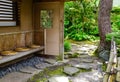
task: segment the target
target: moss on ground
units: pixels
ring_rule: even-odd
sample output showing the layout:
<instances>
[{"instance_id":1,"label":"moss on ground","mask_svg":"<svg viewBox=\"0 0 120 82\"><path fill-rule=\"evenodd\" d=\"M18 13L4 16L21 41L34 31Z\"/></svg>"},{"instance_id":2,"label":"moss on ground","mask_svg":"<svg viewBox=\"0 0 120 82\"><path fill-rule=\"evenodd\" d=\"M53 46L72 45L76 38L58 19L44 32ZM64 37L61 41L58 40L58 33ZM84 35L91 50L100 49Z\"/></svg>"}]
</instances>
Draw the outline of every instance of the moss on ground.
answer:
<instances>
[{"instance_id":1,"label":"moss on ground","mask_svg":"<svg viewBox=\"0 0 120 82\"><path fill-rule=\"evenodd\" d=\"M64 66L55 66L47 68L46 68L41 72L40 73L35 75L26 82L47 82L48 78L49 78L56 75L67 76L63 71L64 70ZM81 72L87 72L92 70L79 69L81 70L77 73L72 76L74 76ZM68 64L67 66L69 66Z\"/></svg>"},{"instance_id":2,"label":"moss on ground","mask_svg":"<svg viewBox=\"0 0 120 82\"><path fill-rule=\"evenodd\" d=\"M55 66L57 67L52 67L44 69L43 71L38 74L35 75L26 82L46 82L48 79L49 78L52 76L57 75L64 75L65 77L65 74L63 72L63 66Z\"/></svg>"}]
</instances>

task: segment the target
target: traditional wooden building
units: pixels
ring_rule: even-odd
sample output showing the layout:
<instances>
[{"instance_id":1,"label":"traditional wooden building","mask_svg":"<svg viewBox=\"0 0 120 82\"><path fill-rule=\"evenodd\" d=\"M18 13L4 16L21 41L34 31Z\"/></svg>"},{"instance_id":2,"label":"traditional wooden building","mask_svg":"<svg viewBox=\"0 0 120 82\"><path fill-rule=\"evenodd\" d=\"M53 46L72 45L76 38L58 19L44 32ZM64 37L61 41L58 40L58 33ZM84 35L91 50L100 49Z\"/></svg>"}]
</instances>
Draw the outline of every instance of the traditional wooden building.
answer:
<instances>
[{"instance_id":1,"label":"traditional wooden building","mask_svg":"<svg viewBox=\"0 0 120 82\"><path fill-rule=\"evenodd\" d=\"M44 47L41 48L31 49L25 52L19 52L18 54L11 56L2 56L2 58L0 60L0 64L2 64L18 58L20 58L24 56L38 51L44 48L44 54L60 56L63 57L64 49L63 43L64 41L64 0L0 0L0 52L4 51L13 50L13 52L16 48L23 47L27 47L33 44L36 44Z\"/></svg>"}]
</instances>

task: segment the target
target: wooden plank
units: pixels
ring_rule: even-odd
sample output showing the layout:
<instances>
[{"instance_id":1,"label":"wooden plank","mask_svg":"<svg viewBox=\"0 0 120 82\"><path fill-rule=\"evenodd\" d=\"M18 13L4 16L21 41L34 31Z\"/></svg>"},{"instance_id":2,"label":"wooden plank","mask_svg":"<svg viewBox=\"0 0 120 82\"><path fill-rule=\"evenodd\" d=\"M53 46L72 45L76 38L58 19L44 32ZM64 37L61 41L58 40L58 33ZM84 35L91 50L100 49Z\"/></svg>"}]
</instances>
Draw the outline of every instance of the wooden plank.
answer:
<instances>
[{"instance_id":1,"label":"wooden plank","mask_svg":"<svg viewBox=\"0 0 120 82\"><path fill-rule=\"evenodd\" d=\"M5 64L3 63L9 62L18 58L20 58L24 56L26 56L33 53L37 52L44 49L44 47L42 46L39 48L31 49L31 50L23 52L19 52L19 53L13 56L6 56L1 59L0 60L0 64Z\"/></svg>"},{"instance_id":2,"label":"wooden plank","mask_svg":"<svg viewBox=\"0 0 120 82\"><path fill-rule=\"evenodd\" d=\"M120 71L118 71L116 77L116 81L120 82ZM120 57L118 57L118 65L117 69L120 70Z\"/></svg>"}]
</instances>

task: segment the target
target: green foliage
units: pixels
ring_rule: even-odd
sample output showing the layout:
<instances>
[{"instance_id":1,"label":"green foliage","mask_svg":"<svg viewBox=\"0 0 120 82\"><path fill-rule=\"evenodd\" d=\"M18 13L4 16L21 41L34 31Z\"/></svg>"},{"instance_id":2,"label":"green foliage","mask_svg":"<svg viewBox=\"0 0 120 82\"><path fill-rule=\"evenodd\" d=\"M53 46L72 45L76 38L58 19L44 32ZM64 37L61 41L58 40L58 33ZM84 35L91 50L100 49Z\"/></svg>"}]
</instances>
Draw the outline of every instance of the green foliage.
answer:
<instances>
[{"instance_id":1,"label":"green foliage","mask_svg":"<svg viewBox=\"0 0 120 82\"><path fill-rule=\"evenodd\" d=\"M120 31L118 32L113 32L106 35L106 40L111 40L112 38L113 36L114 38L114 40L118 43L116 44L120 44Z\"/></svg>"},{"instance_id":2,"label":"green foliage","mask_svg":"<svg viewBox=\"0 0 120 82\"><path fill-rule=\"evenodd\" d=\"M64 51L66 51L66 52L71 50L71 43L69 41L65 40L64 45Z\"/></svg>"},{"instance_id":3,"label":"green foliage","mask_svg":"<svg viewBox=\"0 0 120 82\"><path fill-rule=\"evenodd\" d=\"M69 2L65 3L65 23L64 21L65 30L64 28L65 38L67 37L69 39L78 40L76 41L87 40L94 39L96 38L92 36L98 36L98 32L97 19L97 10L96 1L98 0L77 0L79 1Z\"/></svg>"},{"instance_id":4,"label":"green foliage","mask_svg":"<svg viewBox=\"0 0 120 82\"><path fill-rule=\"evenodd\" d=\"M120 13L119 15L120 11L120 7L115 7L112 9L111 18L112 26L112 30L116 32L116 31L120 30Z\"/></svg>"},{"instance_id":5,"label":"green foliage","mask_svg":"<svg viewBox=\"0 0 120 82\"><path fill-rule=\"evenodd\" d=\"M113 36L116 43L118 48L117 49L117 53L120 58L120 31L117 32L113 32L106 35L106 40L109 40L109 42L112 38Z\"/></svg>"},{"instance_id":6,"label":"green foliage","mask_svg":"<svg viewBox=\"0 0 120 82\"><path fill-rule=\"evenodd\" d=\"M64 75L65 77L65 74L63 72L63 66L55 66L57 67L46 68L42 71L39 73L35 75L26 82L47 82L49 80L47 79L55 75Z\"/></svg>"},{"instance_id":7,"label":"green foliage","mask_svg":"<svg viewBox=\"0 0 120 82\"><path fill-rule=\"evenodd\" d=\"M95 38L99 36L98 30L97 19L98 15L97 17L98 4L97 6L99 0L79 0L72 2L73 1L69 2L66 2L65 5L65 18L64 25L65 29L64 30L65 38L75 40L79 41L84 40L92 40L97 39ZM113 8L111 12L111 17L112 31L114 32L118 32L119 29L120 31L120 7L113 7Z\"/></svg>"},{"instance_id":8,"label":"green foliage","mask_svg":"<svg viewBox=\"0 0 120 82\"><path fill-rule=\"evenodd\" d=\"M107 64L105 63L103 63L102 68L102 69L105 73L107 66Z\"/></svg>"}]
</instances>

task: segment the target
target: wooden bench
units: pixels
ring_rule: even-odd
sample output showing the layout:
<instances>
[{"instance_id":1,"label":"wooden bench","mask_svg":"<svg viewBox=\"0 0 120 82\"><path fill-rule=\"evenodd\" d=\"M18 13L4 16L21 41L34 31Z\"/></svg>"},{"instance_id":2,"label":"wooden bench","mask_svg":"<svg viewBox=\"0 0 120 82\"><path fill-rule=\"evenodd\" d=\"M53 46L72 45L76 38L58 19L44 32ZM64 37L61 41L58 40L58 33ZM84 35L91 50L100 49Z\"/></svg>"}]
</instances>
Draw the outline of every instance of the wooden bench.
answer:
<instances>
[{"instance_id":1,"label":"wooden bench","mask_svg":"<svg viewBox=\"0 0 120 82\"><path fill-rule=\"evenodd\" d=\"M36 52L43 51L44 49L44 47L42 45L41 47L33 49L31 49L27 51L23 52L19 52L18 54L11 56L3 56L2 60L1 58L0 61L0 67L3 67L5 63L9 63L13 61L21 58L27 56Z\"/></svg>"}]
</instances>

